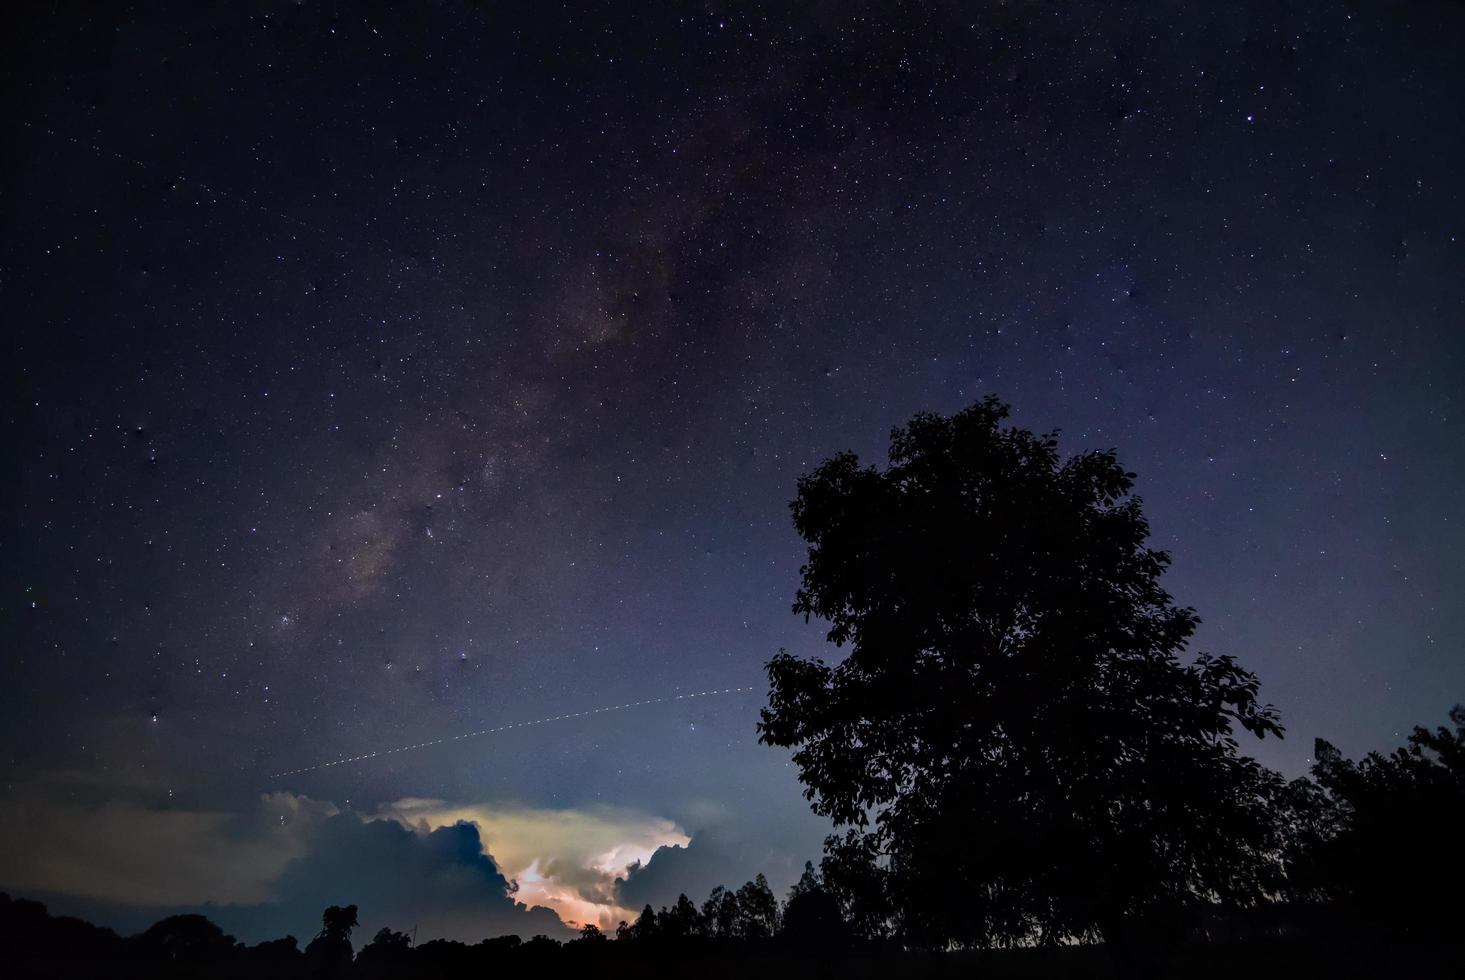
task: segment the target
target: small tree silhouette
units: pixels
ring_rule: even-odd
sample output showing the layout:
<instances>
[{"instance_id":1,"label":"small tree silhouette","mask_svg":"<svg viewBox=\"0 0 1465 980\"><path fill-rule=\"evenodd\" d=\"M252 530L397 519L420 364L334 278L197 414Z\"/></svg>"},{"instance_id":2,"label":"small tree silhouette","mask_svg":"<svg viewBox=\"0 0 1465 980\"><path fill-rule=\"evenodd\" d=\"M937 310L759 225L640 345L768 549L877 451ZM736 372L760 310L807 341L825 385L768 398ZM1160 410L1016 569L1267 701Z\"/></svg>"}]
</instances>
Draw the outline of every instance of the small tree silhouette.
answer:
<instances>
[{"instance_id":1,"label":"small tree silhouette","mask_svg":"<svg viewBox=\"0 0 1465 980\"><path fill-rule=\"evenodd\" d=\"M671 908L662 910L657 918L662 936L668 939L685 939L698 935L702 930L699 916L696 908L685 894L681 894Z\"/></svg>"},{"instance_id":2,"label":"small tree silhouette","mask_svg":"<svg viewBox=\"0 0 1465 980\"><path fill-rule=\"evenodd\" d=\"M366 949L378 948L379 949L404 950L411 947L411 938L407 933L394 931L388 927L382 927L376 934Z\"/></svg>"},{"instance_id":3,"label":"small tree silhouette","mask_svg":"<svg viewBox=\"0 0 1465 980\"><path fill-rule=\"evenodd\" d=\"M374 976L385 976L399 971L411 956L412 939L407 933L394 931L388 927L382 927L373 938L355 957L356 973Z\"/></svg>"},{"instance_id":4,"label":"small tree silhouette","mask_svg":"<svg viewBox=\"0 0 1465 980\"><path fill-rule=\"evenodd\" d=\"M330 906L325 909L322 916L322 930L319 936L349 942L353 930L358 924L358 910L356 904L347 906Z\"/></svg>"},{"instance_id":5,"label":"small tree silhouette","mask_svg":"<svg viewBox=\"0 0 1465 980\"><path fill-rule=\"evenodd\" d=\"M703 934L711 937L726 938L735 938L738 915L738 908L736 896L721 885L714 887L702 907L701 912Z\"/></svg>"},{"instance_id":6,"label":"small tree silhouette","mask_svg":"<svg viewBox=\"0 0 1465 980\"><path fill-rule=\"evenodd\" d=\"M344 972L350 967L353 957L353 950L350 939L352 932L357 925L357 905L327 907L322 914L322 930L305 949L305 956L317 972L333 975Z\"/></svg>"},{"instance_id":7,"label":"small tree silhouette","mask_svg":"<svg viewBox=\"0 0 1465 980\"><path fill-rule=\"evenodd\" d=\"M632 938L645 942L654 941L660 938L660 924L655 911L651 905L647 904L643 909L635 924L631 928Z\"/></svg>"},{"instance_id":8,"label":"small tree silhouette","mask_svg":"<svg viewBox=\"0 0 1465 980\"><path fill-rule=\"evenodd\" d=\"M734 932L741 938L754 941L765 940L772 937L778 930L778 902L763 874L759 872L753 881L744 884L737 892L737 921Z\"/></svg>"},{"instance_id":9,"label":"small tree silhouette","mask_svg":"<svg viewBox=\"0 0 1465 980\"><path fill-rule=\"evenodd\" d=\"M791 887L785 901L787 903L802 894L818 889L822 889L822 879L820 874L810 861L806 861L800 877Z\"/></svg>"}]
</instances>

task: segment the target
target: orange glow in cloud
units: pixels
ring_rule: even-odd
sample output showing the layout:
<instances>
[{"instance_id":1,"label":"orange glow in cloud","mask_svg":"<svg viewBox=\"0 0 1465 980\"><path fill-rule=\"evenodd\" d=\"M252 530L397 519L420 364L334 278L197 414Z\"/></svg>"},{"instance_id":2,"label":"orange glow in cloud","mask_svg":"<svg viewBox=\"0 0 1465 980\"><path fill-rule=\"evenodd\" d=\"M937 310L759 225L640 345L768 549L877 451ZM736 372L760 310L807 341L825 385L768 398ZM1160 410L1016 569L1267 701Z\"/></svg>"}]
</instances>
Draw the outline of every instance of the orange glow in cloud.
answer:
<instances>
[{"instance_id":1,"label":"orange glow in cloud","mask_svg":"<svg viewBox=\"0 0 1465 980\"><path fill-rule=\"evenodd\" d=\"M577 927L590 923L610 933L621 920L632 921L638 912L614 904L614 882L633 862L645 863L660 846L689 844L690 838L672 821L634 811L607 807L549 810L491 804L451 805L439 800L405 799L385 807L379 815L418 829L431 830L465 821L477 825L486 851L506 877L518 883L517 900L531 907L538 905L551 908L568 924Z\"/></svg>"},{"instance_id":2,"label":"orange glow in cloud","mask_svg":"<svg viewBox=\"0 0 1465 980\"><path fill-rule=\"evenodd\" d=\"M613 904L596 902L586 899L575 888L541 876L537 861L528 868L513 876L519 886L515 899L529 906L546 906L553 909L568 926L578 928L586 924L595 924L602 932L613 933L620 921L633 921L637 913Z\"/></svg>"}]
</instances>

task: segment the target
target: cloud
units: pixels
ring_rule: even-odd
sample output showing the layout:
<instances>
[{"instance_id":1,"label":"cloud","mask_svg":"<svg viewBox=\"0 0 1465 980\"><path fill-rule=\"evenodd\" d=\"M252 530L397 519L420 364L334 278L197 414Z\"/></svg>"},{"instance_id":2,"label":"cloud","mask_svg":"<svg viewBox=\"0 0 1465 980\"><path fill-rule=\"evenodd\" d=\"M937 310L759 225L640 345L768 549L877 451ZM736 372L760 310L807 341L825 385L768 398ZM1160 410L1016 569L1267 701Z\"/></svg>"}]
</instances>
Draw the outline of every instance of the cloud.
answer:
<instances>
[{"instance_id":1,"label":"cloud","mask_svg":"<svg viewBox=\"0 0 1465 980\"><path fill-rule=\"evenodd\" d=\"M614 882L617 903L638 910L648 904L657 908L672 905L680 894L686 894L699 904L716 885L736 888L761 870L778 893L796 880L806 857L817 856L816 850L800 848L798 853L752 838L731 823L721 823L710 829L697 832L685 846L665 846L657 849L646 862L630 867L626 875Z\"/></svg>"},{"instance_id":2,"label":"cloud","mask_svg":"<svg viewBox=\"0 0 1465 980\"><path fill-rule=\"evenodd\" d=\"M318 926L321 910L329 905L358 904L362 928L357 939L367 939L383 926L418 931L422 939L441 937L475 942L485 937L512 933L527 936L541 933L563 938L570 932L551 909L523 904L491 855L485 852L476 826L460 823L423 832L389 819L363 820L352 814L339 813L327 818L314 833L306 852L289 863L272 887L277 900L253 908L215 910L214 917L227 929L254 936L310 933Z\"/></svg>"},{"instance_id":3,"label":"cloud","mask_svg":"<svg viewBox=\"0 0 1465 980\"><path fill-rule=\"evenodd\" d=\"M18 894L57 893L122 905L243 904L268 901L274 884L290 862L303 855L310 826L336 811L333 805L283 793L261 796L257 806L245 813L150 808L135 802L113 801L90 806L56 801L37 794L0 800L0 839L6 842L0 854L0 886Z\"/></svg>"},{"instance_id":4,"label":"cloud","mask_svg":"<svg viewBox=\"0 0 1465 980\"><path fill-rule=\"evenodd\" d=\"M0 801L0 889L49 901L58 911L83 915L120 929L140 929L166 914L200 911L242 939L255 941L291 933L305 940L318 929L321 909L330 904L358 904L364 938L383 925L418 930L421 939L444 937L473 941L500 934L568 936L570 928L590 921L608 929L632 913L617 903L616 879L663 847L690 841L673 821L622 808L548 809L496 804L458 804L406 798L369 815L342 811L331 803L285 793L265 794L238 813L113 801L86 806L59 794L34 793Z\"/></svg>"},{"instance_id":5,"label":"cloud","mask_svg":"<svg viewBox=\"0 0 1465 980\"><path fill-rule=\"evenodd\" d=\"M485 845L519 887L519 900L554 908L566 922L577 925L589 922L608 930L623 918L633 917L632 911L617 901L616 880L630 866L647 861L661 847L686 843L691 839L672 821L624 808L549 809L497 804L451 805L438 800L404 799L383 808L378 814L426 831L467 821L478 828Z\"/></svg>"}]
</instances>

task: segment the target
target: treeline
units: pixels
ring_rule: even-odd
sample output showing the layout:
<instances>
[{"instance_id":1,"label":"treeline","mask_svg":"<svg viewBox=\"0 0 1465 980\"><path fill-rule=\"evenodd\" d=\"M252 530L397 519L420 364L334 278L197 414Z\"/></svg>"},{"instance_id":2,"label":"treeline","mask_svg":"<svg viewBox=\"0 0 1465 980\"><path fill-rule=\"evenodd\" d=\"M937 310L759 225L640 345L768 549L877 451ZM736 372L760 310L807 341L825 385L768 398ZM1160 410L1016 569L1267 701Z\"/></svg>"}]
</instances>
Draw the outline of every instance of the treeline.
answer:
<instances>
[{"instance_id":1,"label":"treeline","mask_svg":"<svg viewBox=\"0 0 1465 980\"><path fill-rule=\"evenodd\" d=\"M647 905L634 922L622 922L611 936L588 924L576 939L497 937L470 944L436 938L416 945L406 932L383 928L357 952L352 943L358 911L355 905L325 909L320 932L302 948L294 936L245 946L202 915L173 916L132 937L76 919L50 916L40 903L0 896L0 972L7 976L186 976L302 978L477 977L520 968L555 974L594 968L603 976L657 976L692 970L718 977L731 963L761 960L766 975L830 975L838 961L841 977L866 976L919 958L924 975L968 969L973 962L950 950L933 959L868 911L887 898L868 892L880 879L848 874L835 850L817 870L811 863L781 903L762 874L735 890L717 886L700 906L684 895L659 911ZM1465 706L1450 712L1454 727L1416 728L1403 748L1353 761L1319 740L1311 777L1278 784L1273 801L1277 850L1265 858L1276 876L1263 903L1177 902L1142 940L1152 948L1151 966L1167 961L1188 975L1225 975L1224 969L1245 967L1255 975L1283 975L1295 966L1315 971L1322 962L1345 964L1351 973L1423 971L1460 954L1458 886L1465 863ZM988 973L1025 972L1041 961L1044 975L1103 975L1110 966L1100 943L979 953Z\"/></svg>"},{"instance_id":2,"label":"treeline","mask_svg":"<svg viewBox=\"0 0 1465 980\"><path fill-rule=\"evenodd\" d=\"M616 966L633 971L642 961L677 962L703 955L726 961L755 953L785 953L826 949L849 936L836 902L808 862L802 877L781 904L762 874L734 891L718 885L699 909L686 895L658 911L647 905L634 922L621 922L611 937L594 925L583 926L578 937L565 943L541 934L526 940L514 935L487 938L474 945L441 938L415 944L410 934L383 927L357 952L351 942L359 921L356 905L325 908L320 932L302 948L295 935L247 946L203 915L173 915L128 938L75 918L51 916L41 903L0 895L0 968L5 976L179 976L307 978L467 977L525 968L540 972L594 967L602 973Z\"/></svg>"}]
</instances>

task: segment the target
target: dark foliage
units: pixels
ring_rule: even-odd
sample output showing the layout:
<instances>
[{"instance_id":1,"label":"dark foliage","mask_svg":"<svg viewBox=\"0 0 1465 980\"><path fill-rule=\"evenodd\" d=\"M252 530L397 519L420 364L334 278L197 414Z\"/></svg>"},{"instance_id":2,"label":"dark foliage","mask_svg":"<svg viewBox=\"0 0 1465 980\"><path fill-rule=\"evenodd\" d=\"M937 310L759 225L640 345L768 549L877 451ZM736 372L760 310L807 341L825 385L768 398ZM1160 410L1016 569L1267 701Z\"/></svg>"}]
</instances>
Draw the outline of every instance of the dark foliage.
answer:
<instances>
[{"instance_id":1,"label":"dark foliage","mask_svg":"<svg viewBox=\"0 0 1465 980\"><path fill-rule=\"evenodd\" d=\"M1316 742L1312 780L1297 780L1288 787L1287 807L1282 811L1288 843L1288 880L1295 901L1329 904L1334 917L1350 928L1361 926L1426 936L1459 930L1462 883L1465 879L1465 740L1465 706L1458 705L1449 713L1454 729L1415 727L1404 746L1389 754L1371 753L1358 762L1347 760L1327 741Z\"/></svg>"},{"instance_id":2,"label":"dark foliage","mask_svg":"<svg viewBox=\"0 0 1465 980\"><path fill-rule=\"evenodd\" d=\"M808 862L799 881L791 889L781 914L782 936L791 944L812 949L835 948L850 937L838 902L834 895L825 888L821 876Z\"/></svg>"},{"instance_id":3,"label":"dark foliage","mask_svg":"<svg viewBox=\"0 0 1465 980\"><path fill-rule=\"evenodd\" d=\"M0 975L21 975L33 962L39 965L33 975L44 975L57 972L53 967L60 960L72 967L68 974L81 975L89 965L113 962L121 956L124 942L113 930L99 927L75 918L51 916L40 902L13 899L0 892Z\"/></svg>"},{"instance_id":4,"label":"dark foliage","mask_svg":"<svg viewBox=\"0 0 1465 980\"><path fill-rule=\"evenodd\" d=\"M322 913L322 929L306 948L304 955L313 972L322 976L335 976L344 974L351 965L353 958L353 949L350 939L352 932L357 925L357 906L330 906Z\"/></svg>"},{"instance_id":5,"label":"dark foliage","mask_svg":"<svg viewBox=\"0 0 1465 980\"><path fill-rule=\"evenodd\" d=\"M1146 545L1149 529L1127 473L1107 450L1060 459L1055 438L1004 425L1009 408L990 398L950 418L922 414L893 433L888 469L862 466L853 454L837 455L800 480L792 507L795 526L810 546L794 611L829 621L828 639L850 651L837 667L780 654L769 665L770 699L758 729L762 742L791 747L814 809L848 830L828 842L825 879L861 932L933 948L1106 937L1113 943L1145 936L1177 910L1217 902L1252 905L1277 886L1276 841L1268 806L1281 781L1238 751L1234 732L1281 735L1275 712L1257 702L1257 680L1229 656L1180 659L1198 621L1193 610L1177 607L1159 582L1169 556Z\"/></svg>"},{"instance_id":6,"label":"dark foliage","mask_svg":"<svg viewBox=\"0 0 1465 980\"><path fill-rule=\"evenodd\" d=\"M891 944L859 941L846 933L811 935L798 908L823 890L823 885L794 888L783 911L784 932L760 942L704 935L647 941L582 938L563 944L541 936L524 942L512 935L471 944L438 939L414 945L407 934L383 928L341 971L342 976L364 980L469 980L505 976L742 980L750 975L772 980L888 980L890 976L1020 978L1107 978L1113 974L1105 950L1095 946L1036 948L975 954L914 952ZM74 919L51 917L40 903L12 900L0 893L0 976L25 980L108 977L129 980L180 980L199 977L237 980L314 980L323 975L291 937L250 947L235 942L226 952L219 943L222 933L207 922L166 921L131 939ZM1458 963L1459 947L1408 940L1381 947L1373 933L1358 933L1362 940L1301 935L1282 941L1254 929L1243 941L1212 941L1176 950L1162 963L1165 976L1227 980L1243 975L1259 980L1305 976L1443 976ZM205 954L207 962L164 952L179 949Z\"/></svg>"},{"instance_id":7,"label":"dark foliage","mask_svg":"<svg viewBox=\"0 0 1465 980\"><path fill-rule=\"evenodd\" d=\"M131 940L144 958L184 966L202 968L219 964L232 956L237 945L234 937L226 935L221 928L204 916L195 913L168 917L156 923L143 933Z\"/></svg>"},{"instance_id":8,"label":"dark foliage","mask_svg":"<svg viewBox=\"0 0 1465 980\"><path fill-rule=\"evenodd\" d=\"M411 958L412 939L409 935L383 927L375 936L356 956L357 974L366 977L382 977L391 976L401 971Z\"/></svg>"},{"instance_id":9,"label":"dark foliage","mask_svg":"<svg viewBox=\"0 0 1465 980\"><path fill-rule=\"evenodd\" d=\"M754 880L743 885L737 892L738 917L736 921L735 932L737 938L754 941L770 939L777 932L779 923L779 905L763 874L759 873Z\"/></svg>"},{"instance_id":10,"label":"dark foliage","mask_svg":"<svg viewBox=\"0 0 1465 980\"><path fill-rule=\"evenodd\" d=\"M720 885L714 888L702 908L702 918L705 932L709 937L734 938L737 934L738 906L736 895Z\"/></svg>"}]
</instances>

